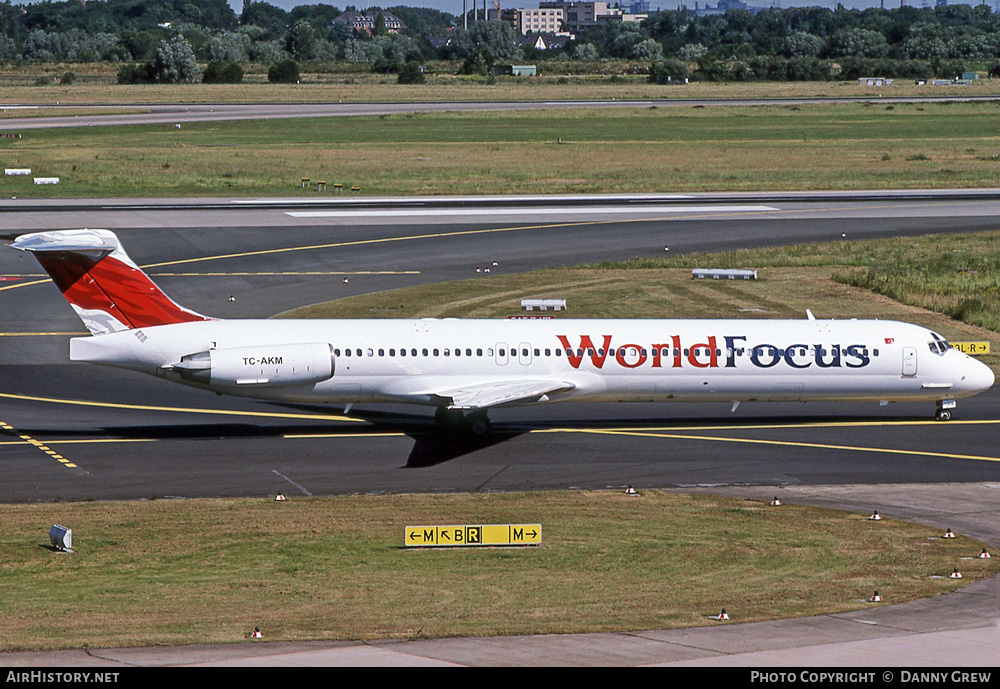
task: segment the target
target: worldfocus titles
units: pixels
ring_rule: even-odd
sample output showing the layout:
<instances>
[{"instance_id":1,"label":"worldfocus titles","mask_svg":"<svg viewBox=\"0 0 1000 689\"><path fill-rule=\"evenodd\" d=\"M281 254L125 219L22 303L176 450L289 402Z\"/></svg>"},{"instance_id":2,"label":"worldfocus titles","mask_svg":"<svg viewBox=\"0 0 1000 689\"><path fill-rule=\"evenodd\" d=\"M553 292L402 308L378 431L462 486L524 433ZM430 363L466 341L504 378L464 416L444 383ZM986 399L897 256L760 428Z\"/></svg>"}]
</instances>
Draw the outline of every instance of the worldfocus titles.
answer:
<instances>
[{"instance_id":1,"label":"worldfocus titles","mask_svg":"<svg viewBox=\"0 0 1000 689\"><path fill-rule=\"evenodd\" d=\"M669 341L646 346L631 343L612 346L613 335L603 335L601 344L597 346L589 335L579 336L579 346L574 348L567 336L557 335L572 368L578 369L587 358L595 368L603 369L606 363L632 369L647 366L654 368L681 368L687 366L703 369L737 367L737 358L748 354L749 363L758 368L768 369L782 364L794 369L805 369L815 366L821 368L863 368L870 364L869 350L862 344L841 345L837 344L827 345L798 343L781 346L764 343L746 347L747 336L729 335L721 337L725 347L719 349L719 337L712 335L697 343L683 343L679 335L670 336ZM886 338L886 343L891 345L891 338Z\"/></svg>"}]
</instances>

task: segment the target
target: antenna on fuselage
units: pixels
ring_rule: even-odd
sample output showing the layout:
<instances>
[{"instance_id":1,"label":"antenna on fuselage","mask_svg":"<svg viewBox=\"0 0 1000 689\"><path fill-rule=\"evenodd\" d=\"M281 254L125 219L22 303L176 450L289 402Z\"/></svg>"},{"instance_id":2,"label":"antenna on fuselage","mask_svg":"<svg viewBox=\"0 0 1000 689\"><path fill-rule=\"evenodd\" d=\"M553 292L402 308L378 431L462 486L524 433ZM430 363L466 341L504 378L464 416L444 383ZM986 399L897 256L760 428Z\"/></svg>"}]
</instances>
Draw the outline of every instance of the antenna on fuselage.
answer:
<instances>
[{"instance_id":1,"label":"antenna on fuselage","mask_svg":"<svg viewBox=\"0 0 1000 689\"><path fill-rule=\"evenodd\" d=\"M807 318L811 321L816 320L815 316L813 314L810 309L806 309Z\"/></svg>"}]
</instances>

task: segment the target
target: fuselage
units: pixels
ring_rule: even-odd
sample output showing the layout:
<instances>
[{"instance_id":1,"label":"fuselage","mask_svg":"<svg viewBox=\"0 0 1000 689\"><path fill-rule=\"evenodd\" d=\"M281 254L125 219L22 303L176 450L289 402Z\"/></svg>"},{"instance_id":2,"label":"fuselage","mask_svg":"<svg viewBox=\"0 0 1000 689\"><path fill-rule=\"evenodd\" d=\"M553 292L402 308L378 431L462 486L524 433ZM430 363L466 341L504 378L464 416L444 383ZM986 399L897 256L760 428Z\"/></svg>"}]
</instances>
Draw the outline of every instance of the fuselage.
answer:
<instances>
[{"instance_id":1,"label":"fuselage","mask_svg":"<svg viewBox=\"0 0 1000 689\"><path fill-rule=\"evenodd\" d=\"M156 326L73 339L70 358L137 370L215 392L275 400L331 402L398 402L471 408L446 391L495 388L517 380L538 383L546 394L511 398L506 404L558 401L741 401L798 400L941 401L971 396L991 387L995 378L988 367L947 345L941 337L923 327L901 322L869 320L434 320L273 320L204 321Z\"/></svg>"}]
</instances>

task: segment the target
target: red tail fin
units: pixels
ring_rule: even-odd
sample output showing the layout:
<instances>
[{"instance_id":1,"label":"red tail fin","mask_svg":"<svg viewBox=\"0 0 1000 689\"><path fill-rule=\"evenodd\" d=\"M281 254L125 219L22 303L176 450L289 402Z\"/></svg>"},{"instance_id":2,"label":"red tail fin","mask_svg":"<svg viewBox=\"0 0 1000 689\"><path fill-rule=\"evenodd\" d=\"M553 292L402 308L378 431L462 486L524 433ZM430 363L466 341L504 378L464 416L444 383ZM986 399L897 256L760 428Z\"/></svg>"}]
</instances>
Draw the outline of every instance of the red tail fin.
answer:
<instances>
[{"instance_id":1,"label":"red tail fin","mask_svg":"<svg viewBox=\"0 0 1000 689\"><path fill-rule=\"evenodd\" d=\"M106 230L85 229L55 231L23 235L17 238L12 247L33 253L93 335L135 328L211 319L178 305L159 289L127 255L114 233Z\"/></svg>"}]
</instances>

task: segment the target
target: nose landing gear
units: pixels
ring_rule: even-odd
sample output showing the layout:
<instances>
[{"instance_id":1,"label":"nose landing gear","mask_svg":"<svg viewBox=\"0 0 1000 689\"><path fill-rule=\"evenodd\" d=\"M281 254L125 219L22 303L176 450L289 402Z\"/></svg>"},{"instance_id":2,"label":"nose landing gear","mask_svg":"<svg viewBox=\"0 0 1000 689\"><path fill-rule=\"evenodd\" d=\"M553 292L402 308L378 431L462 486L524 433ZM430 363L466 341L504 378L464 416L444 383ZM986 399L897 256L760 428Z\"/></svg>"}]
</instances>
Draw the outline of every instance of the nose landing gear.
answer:
<instances>
[{"instance_id":1,"label":"nose landing gear","mask_svg":"<svg viewBox=\"0 0 1000 689\"><path fill-rule=\"evenodd\" d=\"M952 415L952 411L956 406L955 400L944 400L938 402L934 417L938 421L947 421L951 419Z\"/></svg>"}]
</instances>

